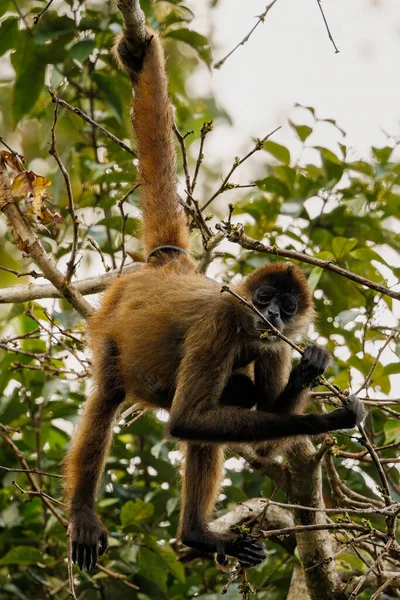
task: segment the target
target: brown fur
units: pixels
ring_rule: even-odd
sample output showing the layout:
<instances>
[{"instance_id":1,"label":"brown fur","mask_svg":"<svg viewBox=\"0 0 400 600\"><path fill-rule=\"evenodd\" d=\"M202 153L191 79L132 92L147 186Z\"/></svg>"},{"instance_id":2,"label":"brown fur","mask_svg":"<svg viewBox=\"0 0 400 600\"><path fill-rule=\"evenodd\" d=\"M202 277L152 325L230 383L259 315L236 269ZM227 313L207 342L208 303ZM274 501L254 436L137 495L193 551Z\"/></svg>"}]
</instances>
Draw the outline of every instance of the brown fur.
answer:
<instances>
[{"instance_id":1,"label":"brown fur","mask_svg":"<svg viewBox=\"0 0 400 600\"><path fill-rule=\"evenodd\" d=\"M144 406L170 409L170 434L186 440L181 525L181 536L185 543L201 550L217 552L221 561L227 553L238 557L244 566L260 562L265 555L261 545L248 540L235 540L235 536L216 537L207 528L218 493L223 457L223 444L252 442L269 452L283 447L285 437L330 430L325 415L298 416L307 401L309 381L295 388L289 379L291 371L291 351L282 340L260 341L261 326L253 312L196 271L196 263L183 253L157 251L139 272L122 277L105 292L101 308L89 319L90 344L93 353L95 389L87 401L84 413L65 462L66 494L71 513L71 526L74 555L79 565L93 566L98 558L94 540L99 539L103 552L105 531L94 512L95 496L111 441L111 431L118 408L122 402L140 403ZM157 34L149 35L150 42L131 59L123 36L117 40L116 49L121 64L130 75L135 92L133 121L138 143L143 219L143 244L147 254L157 246L169 244L189 250L189 233L176 190L175 153L172 137L172 115L168 98L162 46ZM305 277L296 266L279 262L262 266L236 287L237 291L248 299L265 281L282 290L292 289L298 300L298 312L285 325L283 332L292 337L300 337L314 317L311 294ZM229 384L239 372L249 372L255 384L243 377L257 410L229 405Z\"/></svg>"}]
</instances>

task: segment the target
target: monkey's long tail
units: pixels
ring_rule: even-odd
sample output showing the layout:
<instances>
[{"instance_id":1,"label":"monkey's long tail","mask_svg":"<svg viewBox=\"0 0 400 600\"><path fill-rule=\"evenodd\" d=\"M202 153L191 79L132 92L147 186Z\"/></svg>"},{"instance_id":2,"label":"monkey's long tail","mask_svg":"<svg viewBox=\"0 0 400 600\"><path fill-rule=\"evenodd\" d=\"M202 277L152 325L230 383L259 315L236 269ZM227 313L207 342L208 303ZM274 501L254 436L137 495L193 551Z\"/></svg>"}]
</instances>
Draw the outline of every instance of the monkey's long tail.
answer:
<instances>
[{"instance_id":1,"label":"monkey's long tail","mask_svg":"<svg viewBox=\"0 0 400 600\"><path fill-rule=\"evenodd\" d=\"M138 65L137 57L130 60L128 46L122 37L117 41L116 50L123 67L130 74L135 93L133 107L132 120L137 139L141 183L141 204L143 212L142 243L147 254L156 247L164 245L173 245L189 251L190 244L186 217L176 190L176 156L173 135L173 120L171 107L168 95L168 85L165 69L165 62L162 44L158 34L151 32L152 36L145 48L141 69Z\"/></svg>"}]
</instances>

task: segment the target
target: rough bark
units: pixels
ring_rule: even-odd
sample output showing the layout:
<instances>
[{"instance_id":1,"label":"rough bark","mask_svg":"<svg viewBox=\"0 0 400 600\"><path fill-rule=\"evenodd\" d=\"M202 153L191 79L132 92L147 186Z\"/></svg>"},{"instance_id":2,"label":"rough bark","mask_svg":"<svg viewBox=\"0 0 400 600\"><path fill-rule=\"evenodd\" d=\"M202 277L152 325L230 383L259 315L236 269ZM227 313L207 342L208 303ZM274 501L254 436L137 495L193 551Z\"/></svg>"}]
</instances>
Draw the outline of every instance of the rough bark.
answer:
<instances>
[{"instance_id":1,"label":"rough bark","mask_svg":"<svg viewBox=\"0 0 400 600\"><path fill-rule=\"evenodd\" d=\"M342 591L343 586L338 573L332 560L333 551L330 533L325 530L296 534L297 545L304 572L308 592L311 600L345 600L345 596ZM317 508L324 508L322 493L322 480L321 461L316 459L316 453L311 440L306 438L293 449L288 456L290 477L288 497L289 502ZM322 512L314 512L303 510L294 510L294 517L295 525L306 525L326 523L326 515ZM308 571L307 568L315 565L319 565Z\"/></svg>"}]
</instances>

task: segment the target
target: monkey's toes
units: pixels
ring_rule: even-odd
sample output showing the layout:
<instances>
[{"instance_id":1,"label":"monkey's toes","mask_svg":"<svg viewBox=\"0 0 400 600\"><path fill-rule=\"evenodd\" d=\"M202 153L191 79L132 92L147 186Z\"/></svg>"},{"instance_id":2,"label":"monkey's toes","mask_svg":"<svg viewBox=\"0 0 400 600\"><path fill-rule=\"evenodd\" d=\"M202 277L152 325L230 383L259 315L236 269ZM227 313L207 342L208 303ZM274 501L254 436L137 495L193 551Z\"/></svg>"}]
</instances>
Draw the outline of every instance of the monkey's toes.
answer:
<instances>
[{"instance_id":1,"label":"monkey's toes","mask_svg":"<svg viewBox=\"0 0 400 600\"><path fill-rule=\"evenodd\" d=\"M264 543L255 541L251 538L245 538L235 543L237 547L237 552L236 556L239 562L242 567L249 568L254 567L259 564L267 557L267 553L266 548Z\"/></svg>"},{"instance_id":2,"label":"monkey's toes","mask_svg":"<svg viewBox=\"0 0 400 600\"><path fill-rule=\"evenodd\" d=\"M97 563L98 557L102 555L108 549L107 533L98 518L86 514L82 514L72 520L72 561L79 566L80 570L86 569L87 570L94 568Z\"/></svg>"}]
</instances>

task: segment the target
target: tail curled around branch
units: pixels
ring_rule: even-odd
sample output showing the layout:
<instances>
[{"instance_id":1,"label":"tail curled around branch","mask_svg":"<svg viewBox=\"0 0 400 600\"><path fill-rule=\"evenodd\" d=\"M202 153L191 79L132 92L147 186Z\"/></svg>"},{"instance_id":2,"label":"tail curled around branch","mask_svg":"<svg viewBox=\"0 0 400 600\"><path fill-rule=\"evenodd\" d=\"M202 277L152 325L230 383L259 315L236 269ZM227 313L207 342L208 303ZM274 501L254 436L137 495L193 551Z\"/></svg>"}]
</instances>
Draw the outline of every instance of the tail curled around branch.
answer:
<instances>
[{"instance_id":1,"label":"tail curled around branch","mask_svg":"<svg viewBox=\"0 0 400 600\"><path fill-rule=\"evenodd\" d=\"M155 247L172 245L189 251L190 243L186 217L176 190L176 156L173 138L173 122L172 111L168 95L168 85L165 69L164 53L160 37L156 32L150 32L144 43L136 44L122 34L115 40L114 53L119 64L130 76L135 94L132 113L132 122L137 138L141 187L141 204L143 213L142 242L147 256Z\"/></svg>"}]
</instances>

